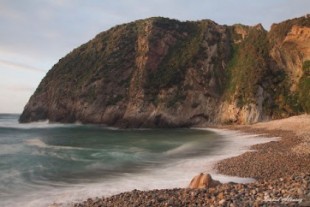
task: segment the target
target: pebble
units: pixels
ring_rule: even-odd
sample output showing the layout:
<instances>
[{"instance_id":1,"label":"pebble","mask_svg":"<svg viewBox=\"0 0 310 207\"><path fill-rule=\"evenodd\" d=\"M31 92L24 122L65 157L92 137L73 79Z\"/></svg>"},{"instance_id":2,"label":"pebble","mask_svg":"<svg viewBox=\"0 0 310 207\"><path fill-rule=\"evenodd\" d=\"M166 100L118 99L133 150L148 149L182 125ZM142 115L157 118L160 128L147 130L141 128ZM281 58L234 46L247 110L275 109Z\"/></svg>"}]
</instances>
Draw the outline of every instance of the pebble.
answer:
<instances>
[{"instance_id":1,"label":"pebble","mask_svg":"<svg viewBox=\"0 0 310 207\"><path fill-rule=\"evenodd\" d=\"M251 134L265 134L266 137L282 137L278 142L270 142L263 144L255 145L251 148L255 151L245 153L239 156L226 159L219 162L216 166L217 171L222 174L241 177L251 177L260 180L267 179L277 180L282 182L286 182L285 177L294 175L296 172L301 173L309 173L310 165L310 152L301 154L295 153L292 149L304 141L304 138L301 137L290 131L274 130L267 131L263 129L246 128L246 127L241 130ZM310 134L308 138L310 141Z\"/></svg>"},{"instance_id":2,"label":"pebble","mask_svg":"<svg viewBox=\"0 0 310 207\"><path fill-rule=\"evenodd\" d=\"M127 206L129 207L162 206L226 206L230 207L249 206L309 206L310 200L310 174L302 174L298 176L285 177L285 182L280 180L282 179L257 181L253 183L243 184L228 183L219 185L214 188L206 189L168 189L162 190L142 191L136 190L129 192L127 192L105 198L101 198L87 199L86 201L72 205L75 207L118 207Z\"/></svg>"}]
</instances>

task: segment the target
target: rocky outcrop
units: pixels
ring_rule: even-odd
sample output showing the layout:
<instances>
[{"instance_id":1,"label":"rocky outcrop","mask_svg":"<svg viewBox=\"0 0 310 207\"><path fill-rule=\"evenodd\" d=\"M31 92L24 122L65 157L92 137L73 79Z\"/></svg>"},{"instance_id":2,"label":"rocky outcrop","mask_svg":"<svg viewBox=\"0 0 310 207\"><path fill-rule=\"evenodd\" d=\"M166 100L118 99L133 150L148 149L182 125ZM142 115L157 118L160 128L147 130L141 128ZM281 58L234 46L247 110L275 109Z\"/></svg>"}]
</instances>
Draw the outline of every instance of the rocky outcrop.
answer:
<instances>
[{"instance_id":1,"label":"rocky outcrop","mask_svg":"<svg viewBox=\"0 0 310 207\"><path fill-rule=\"evenodd\" d=\"M304 67L309 59L309 18L303 17L284 22L273 26L269 33L260 25L253 26L235 25L231 26L219 25L212 21L182 22L164 18L151 18L117 26L97 35L94 39L75 49L61 60L48 72L27 104L20 118L20 122L47 120L51 122L72 122L93 123L124 127L177 127L216 123L252 123L264 120L284 117L308 111L307 99L302 98L307 92L307 77Z\"/></svg>"},{"instance_id":2,"label":"rocky outcrop","mask_svg":"<svg viewBox=\"0 0 310 207\"><path fill-rule=\"evenodd\" d=\"M291 83L291 90L294 91L298 90L298 84L299 80L303 74L302 66L305 61L310 60L310 27L298 26L294 25L289 32L282 41L277 42L277 44L273 47L271 51L271 55L280 67L284 69L289 76L289 79Z\"/></svg>"},{"instance_id":3,"label":"rocky outcrop","mask_svg":"<svg viewBox=\"0 0 310 207\"><path fill-rule=\"evenodd\" d=\"M217 187L215 186L222 184L219 181L215 180L213 180L210 174L206 174L200 173L200 174L196 176L192 179L190 183L189 188L194 189L206 188Z\"/></svg>"}]
</instances>

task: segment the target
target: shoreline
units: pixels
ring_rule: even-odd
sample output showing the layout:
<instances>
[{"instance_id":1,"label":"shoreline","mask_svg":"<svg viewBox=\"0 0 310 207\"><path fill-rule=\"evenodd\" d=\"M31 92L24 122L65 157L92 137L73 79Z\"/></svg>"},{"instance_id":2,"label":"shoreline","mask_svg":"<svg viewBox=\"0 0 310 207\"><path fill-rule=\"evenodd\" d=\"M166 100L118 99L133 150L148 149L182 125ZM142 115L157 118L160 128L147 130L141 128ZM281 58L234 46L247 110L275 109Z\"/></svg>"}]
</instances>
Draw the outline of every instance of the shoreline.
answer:
<instances>
[{"instance_id":1,"label":"shoreline","mask_svg":"<svg viewBox=\"0 0 310 207\"><path fill-rule=\"evenodd\" d=\"M260 133L246 132L242 130L222 127L215 128L197 128L200 129L210 131L215 133L221 136L228 141L226 147L222 150L223 155L219 158L213 161L212 160L211 168L207 168L203 173L207 173L211 175L214 179L218 180L223 183L235 182L238 183L248 183L257 181L256 177L246 176L241 176L238 174L231 174L224 172L226 171L221 171L217 168L218 164L225 160L227 160L241 156L246 153L250 153L256 150L251 147L258 145L266 144L272 142L277 142L282 138L277 136L268 136L264 133Z\"/></svg>"},{"instance_id":2,"label":"shoreline","mask_svg":"<svg viewBox=\"0 0 310 207\"><path fill-rule=\"evenodd\" d=\"M284 128L289 130L285 131L276 127L272 128L270 122L266 122L248 126L224 126L216 127L215 130L220 129L237 130L248 134L265 135L262 137L282 137L279 140L251 146L250 151L218 161L214 167L217 173L229 176L246 177L251 177L258 180L254 182L245 184L229 183L225 183L214 188L204 189L190 189L186 188L142 191L135 190L130 192L121 193L110 197L89 199L81 203L73 204L77 207L88 206L155 206L212 206L233 206L260 205L265 204L269 206L305 206L309 205L310 199L310 158L307 146L310 130L306 127L305 132L297 132L293 130L299 128L292 126ZM304 124L310 123L310 115L303 115L302 121L308 120ZM301 122L295 121L301 118L299 116L288 122L289 126L293 120L297 126ZM277 120L272 123L283 122L283 120Z\"/></svg>"},{"instance_id":3,"label":"shoreline","mask_svg":"<svg viewBox=\"0 0 310 207\"><path fill-rule=\"evenodd\" d=\"M243 154L237 157L232 157L221 161L215 166L219 173L244 177L251 177L260 180L271 180L276 178L289 176L300 173L310 173L310 115L293 116L286 119L264 122L248 126L237 126L223 127L234 130L239 130L246 133L257 134L263 134L267 137L282 137L277 142L272 141L267 143L255 145L251 147L252 151Z\"/></svg>"}]
</instances>

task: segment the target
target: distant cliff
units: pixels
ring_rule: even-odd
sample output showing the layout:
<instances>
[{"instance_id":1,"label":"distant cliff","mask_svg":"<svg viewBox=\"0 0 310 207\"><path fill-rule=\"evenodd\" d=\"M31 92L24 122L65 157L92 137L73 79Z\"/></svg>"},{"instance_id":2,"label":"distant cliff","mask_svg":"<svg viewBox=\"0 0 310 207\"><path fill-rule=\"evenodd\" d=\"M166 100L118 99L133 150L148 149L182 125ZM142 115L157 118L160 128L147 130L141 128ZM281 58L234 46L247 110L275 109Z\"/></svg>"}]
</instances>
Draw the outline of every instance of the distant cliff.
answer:
<instances>
[{"instance_id":1,"label":"distant cliff","mask_svg":"<svg viewBox=\"0 0 310 207\"><path fill-rule=\"evenodd\" d=\"M20 122L29 122L43 120L54 122L71 122L94 123L125 127L178 127L212 123L252 123L264 120L280 118L310 111L310 18L303 17L272 25L269 33L260 25L253 26L235 25L231 26L219 25L209 20L182 22L165 18L156 17L117 26L99 34L92 40L74 50L54 65L41 82L27 104L20 118Z\"/></svg>"}]
</instances>

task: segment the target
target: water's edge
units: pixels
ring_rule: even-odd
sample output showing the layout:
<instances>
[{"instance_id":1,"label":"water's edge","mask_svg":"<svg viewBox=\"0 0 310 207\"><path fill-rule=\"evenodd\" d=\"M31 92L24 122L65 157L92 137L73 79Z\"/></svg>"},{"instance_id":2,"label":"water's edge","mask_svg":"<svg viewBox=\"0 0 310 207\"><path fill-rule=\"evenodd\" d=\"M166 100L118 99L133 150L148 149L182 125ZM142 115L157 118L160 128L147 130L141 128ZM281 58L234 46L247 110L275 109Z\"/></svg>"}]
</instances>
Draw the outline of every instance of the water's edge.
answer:
<instances>
[{"instance_id":1,"label":"water's edge","mask_svg":"<svg viewBox=\"0 0 310 207\"><path fill-rule=\"evenodd\" d=\"M224 159L240 155L250 150L251 145L280 140L277 138L268 138L261 135L244 133L232 130L209 128L199 128L166 130L134 129L130 130L78 124L51 124L44 122L25 124L16 124L16 116L2 115L0 119L0 154L4 159L0 160L1 180L4 184L0 189L0 206L20 205L28 207L53 206L72 206L72 204L96 197L107 197L121 193L131 191L135 189L145 191L156 189L187 188L192 178L201 172L211 174L213 178L223 183L230 182L244 183L253 182L252 178L233 177L220 174L214 168L217 163ZM123 161L133 161L136 167L125 165L117 172L104 167L113 166ZM85 168L79 169L73 168L77 162L88 164ZM31 168L15 168L26 161L25 166L31 166ZM101 136L107 136L106 141L97 143ZM17 190L11 195L10 186ZM110 143L118 147L110 150ZM35 167L27 164L27 162L36 163ZM29 182L23 182L25 178L30 178ZM98 162L99 166L95 163L89 162L93 160ZM17 152L19 156L18 159L14 157ZM55 159L60 159L62 165ZM22 178L20 172L25 173ZM56 160L59 165L54 165ZM131 139L123 139L124 136ZM43 162L47 161L48 166ZM87 167L91 164L91 169Z\"/></svg>"},{"instance_id":2,"label":"water's edge","mask_svg":"<svg viewBox=\"0 0 310 207\"><path fill-rule=\"evenodd\" d=\"M278 137L267 137L262 134L256 134L246 133L236 130L221 129L211 128L197 128L195 129L206 130L219 134L229 140L228 144L227 149L231 149L226 152L226 155L223 155L220 159L214 160L209 169L203 172L211 174L214 179L218 180L223 183L233 182L240 183L246 183L253 182L256 180L253 178L246 178L231 176L226 175L218 173L214 168L216 164L225 159L240 156L246 152L253 151L251 147L258 144L262 144L267 143L273 141L278 141L282 138Z\"/></svg>"},{"instance_id":3,"label":"water's edge","mask_svg":"<svg viewBox=\"0 0 310 207\"><path fill-rule=\"evenodd\" d=\"M179 180L175 179L175 180L168 179L167 182L163 183L156 181L156 177L149 183L158 183L161 185L154 186L150 185L149 188L144 188L138 185L139 181L138 179L136 183L132 181L132 189L124 189L123 191L117 192L107 195L97 194L96 197L109 196L115 195L119 193L127 192L135 189L147 191L157 189L159 190L164 189L183 188L187 188L192 178L196 175L200 173L209 173L214 179L218 180L222 183L234 182L237 183L250 183L256 180L253 178L246 178L231 176L220 174L214 169L215 165L219 162L225 159L241 155L246 152L251 151L251 146L259 144L267 143L273 141L278 141L281 139L278 137L265 137L261 134L253 134L245 133L235 130L222 129L208 128L191 128L194 130L204 130L213 132L223 137L227 143L224 149L220 150L212 156L208 157L200 158L196 158L192 160L187 160L187 163L180 163L180 165L171 166L174 168L168 169L158 169L157 171L167 175L167 177L171 177L170 175L174 174L174 178L179 176L175 173L176 168L179 168L179 175L186 174L189 170L185 170L192 167L197 169L196 174L187 175L186 179ZM67 203L57 203L57 206L71 206L73 202ZM84 200L81 199L80 202Z\"/></svg>"}]
</instances>

